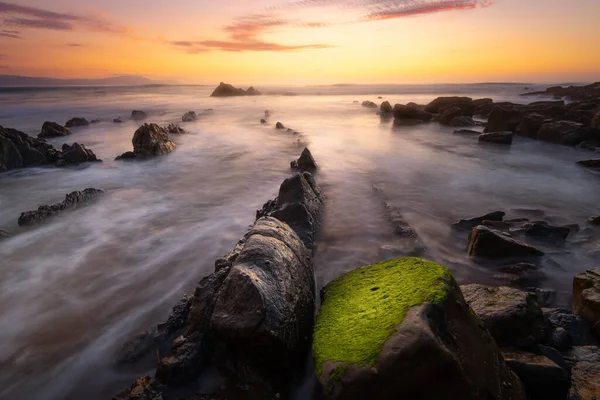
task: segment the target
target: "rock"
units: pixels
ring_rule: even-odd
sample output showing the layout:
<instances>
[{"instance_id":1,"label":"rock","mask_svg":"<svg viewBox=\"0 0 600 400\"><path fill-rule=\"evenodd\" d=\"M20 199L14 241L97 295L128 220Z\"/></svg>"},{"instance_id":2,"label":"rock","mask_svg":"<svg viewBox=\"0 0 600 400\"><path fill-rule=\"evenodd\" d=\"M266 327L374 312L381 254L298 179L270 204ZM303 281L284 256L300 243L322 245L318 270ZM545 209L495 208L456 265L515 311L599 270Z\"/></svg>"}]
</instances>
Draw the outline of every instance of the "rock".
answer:
<instances>
[{"instance_id":1,"label":"rock","mask_svg":"<svg viewBox=\"0 0 600 400\"><path fill-rule=\"evenodd\" d=\"M314 332L313 351L315 370L326 399L419 399L424 400L443 399L458 400L481 399L484 394L491 399L526 399L522 385L504 363L502 356L492 338L466 304L450 271L436 263L414 258L392 260L354 270L329 283L322 291L322 306L319 312Z\"/></svg>"},{"instance_id":2,"label":"rock","mask_svg":"<svg viewBox=\"0 0 600 400\"><path fill-rule=\"evenodd\" d=\"M281 122L277 122L275 128L278 130L283 130L287 128L281 123Z\"/></svg>"},{"instance_id":3,"label":"rock","mask_svg":"<svg viewBox=\"0 0 600 400\"><path fill-rule=\"evenodd\" d=\"M493 277L497 279L506 282L507 285L516 286L522 288L534 287L539 286L541 281L545 280L546 276L539 269L535 264L527 263L518 263L501 267L499 270L502 273Z\"/></svg>"},{"instance_id":4,"label":"rock","mask_svg":"<svg viewBox=\"0 0 600 400\"><path fill-rule=\"evenodd\" d=\"M546 357L530 353L520 352L509 352L504 354L505 361L509 368L520 378L524 385L530 400L564 400L569 390L570 384L570 380L567 371L566 371Z\"/></svg>"},{"instance_id":5,"label":"rock","mask_svg":"<svg viewBox=\"0 0 600 400\"><path fill-rule=\"evenodd\" d=\"M9 232L2 230L0 230L0 240L6 239L7 238L11 236Z\"/></svg>"},{"instance_id":6,"label":"rock","mask_svg":"<svg viewBox=\"0 0 600 400\"><path fill-rule=\"evenodd\" d=\"M113 118L113 123L123 123L122 119L120 118L115 118L114 120Z\"/></svg>"},{"instance_id":7,"label":"rock","mask_svg":"<svg viewBox=\"0 0 600 400\"><path fill-rule=\"evenodd\" d=\"M268 123L265 119L261 119L260 122L262 124L267 124Z\"/></svg>"},{"instance_id":8,"label":"rock","mask_svg":"<svg viewBox=\"0 0 600 400\"><path fill-rule=\"evenodd\" d=\"M600 111L599 111L595 113L593 117L590 125L591 127L596 129L600 129Z\"/></svg>"},{"instance_id":9,"label":"rock","mask_svg":"<svg viewBox=\"0 0 600 400\"><path fill-rule=\"evenodd\" d=\"M193 111L187 111L182 117L182 122L191 122L197 120L197 116L195 112Z\"/></svg>"},{"instance_id":10,"label":"rock","mask_svg":"<svg viewBox=\"0 0 600 400\"><path fill-rule=\"evenodd\" d=\"M569 337L569 342L574 346L591 346L598 345L598 341L594 335L586 321L581 317L566 309L553 308L543 310L546 321L550 332L560 328L566 331Z\"/></svg>"},{"instance_id":11,"label":"rock","mask_svg":"<svg viewBox=\"0 0 600 400\"><path fill-rule=\"evenodd\" d=\"M378 108L377 104L371 101L363 101L361 105L363 106L361 107L372 108Z\"/></svg>"},{"instance_id":12,"label":"rock","mask_svg":"<svg viewBox=\"0 0 600 400\"><path fill-rule=\"evenodd\" d=\"M100 197L104 192L101 190L89 188L82 191L77 191L67 194L64 201L51 205L40 206L36 211L23 212L17 221L20 226L25 226L34 225L40 223L46 219L68 209L74 209L82 206Z\"/></svg>"},{"instance_id":13,"label":"rock","mask_svg":"<svg viewBox=\"0 0 600 400\"><path fill-rule=\"evenodd\" d=\"M501 222L506 214L505 212L499 211L495 211L481 216L468 219L464 219L454 223L452 226L457 229L468 231L483 223L483 221L494 221Z\"/></svg>"},{"instance_id":14,"label":"rock","mask_svg":"<svg viewBox=\"0 0 600 400\"><path fill-rule=\"evenodd\" d=\"M69 128L74 127L78 127L89 126L90 122L84 118L75 117L77 118L73 118L66 122L65 127Z\"/></svg>"},{"instance_id":15,"label":"rock","mask_svg":"<svg viewBox=\"0 0 600 400\"><path fill-rule=\"evenodd\" d=\"M95 119L93 120L89 123L94 124L101 123L102 121L98 119Z\"/></svg>"},{"instance_id":16,"label":"rock","mask_svg":"<svg viewBox=\"0 0 600 400\"><path fill-rule=\"evenodd\" d=\"M477 257L495 259L518 257L530 257L543 256L543 252L520 241L513 239L510 235L499 232L481 225L474 228L469 235L468 244L468 252L471 257Z\"/></svg>"},{"instance_id":17,"label":"rock","mask_svg":"<svg viewBox=\"0 0 600 400\"><path fill-rule=\"evenodd\" d=\"M473 100L473 103L476 109L482 106L488 105L493 103L493 100L490 98L483 98L481 99L477 99Z\"/></svg>"},{"instance_id":18,"label":"rock","mask_svg":"<svg viewBox=\"0 0 600 400\"><path fill-rule=\"evenodd\" d=\"M449 124L449 126L455 127L472 126L478 126L479 124L475 121L474 121L472 117L462 116L453 117Z\"/></svg>"},{"instance_id":19,"label":"rock","mask_svg":"<svg viewBox=\"0 0 600 400\"><path fill-rule=\"evenodd\" d=\"M600 363L580 362L582 363L576 363L571 372L572 383L568 400L596 400L600 398Z\"/></svg>"},{"instance_id":20,"label":"rock","mask_svg":"<svg viewBox=\"0 0 600 400\"><path fill-rule=\"evenodd\" d=\"M481 225L485 226L492 229L504 231L508 231L512 226L510 223L502 221L493 221L485 220L481 222Z\"/></svg>"},{"instance_id":21,"label":"rock","mask_svg":"<svg viewBox=\"0 0 600 400\"><path fill-rule=\"evenodd\" d=\"M162 383L173 386L179 386L195 379L205 366L205 352L202 345L202 335L195 334L188 337L180 336L173 343L172 354L160 360L156 371L156 379Z\"/></svg>"},{"instance_id":22,"label":"rock","mask_svg":"<svg viewBox=\"0 0 600 400\"><path fill-rule=\"evenodd\" d=\"M550 307L556 303L557 295L556 290L550 289L545 289L537 287L535 291L537 300L541 307ZM528 285L531 286L540 286L538 285Z\"/></svg>"},{"instance_id":23,"label":"rock","mask_svg":"<svg viewBox=\"0 0 600 400\"><path fill-rule=\"evenodd\" d=\"M600 336L600 266L586 271L580 274L576 275L573 281L573 306L574 312L582 317L589 324L596 335Z\"/></svg>"},{"instance_id":24,"label":"rock","mask_svg":"<svg viewBox=\"0 0 600 400\"><path fill-rule=\"evenodd\" d=\"M143 120L147 118L147 114L143 111L139 110L133 110L131 114L131 118L136 121L138 121Z\"/></svg>"},{"instance_id":25,"label":"rock","mask_svg":"<svg viewBox=\"0 0 600 400\"><path fill-rule=\"evenodd\" d=\"M233 87L232 85L221 82L217 88L212 92L211 97L223 97L242 96L246 96L247 92L242 89Z\"/></svg>"},{"instance_id":26,"label":"rock","mask_svg":"<svg viewBox=\"0 0 600 400\"><path fill-rule=\"evenodd\" d=\"M38 134L38 138L51 138L56 137L67 136L71 134L70 130L54 122L45 121L40 134Z\"/></svg>"},{"instance_id":27,"label":"rock","mask_svg":"<svg viewBox=\"0 0 600 400\"><path fill-rule=\"evenodd\" d=\"M481 135L482 133L483 132L467 129L459 129L461 130L456 130L452 133L457 134L464 134Z\"/></svg>"},{"instance_id":28,"label":"rock","mask_svg":"<svg viewBox=\"0 0 600 400\"><path fill-rule=\"evenodd\" d=\"M301 154L300 158L298 160L291 163L291 167L293 170L297 170L302 172L306 171L307 172L313 173L317 170L317 166L315 161L309 149L305 148Z\"/></svg>"},{"instance_id":29,"label":"rock","mask_svg":"<svg viewBox=\"0 0 600 400\"><path fill-rule=\"evenodd\" d=\"M592 216L594 217L590 217L588 221L589 221L589 223L596 226L600 226L600 216Z\"/></svg>"},{"instance_id":30,"label":"rock","mask_svg":"<svg viewBox=\"0 0 600 400\"><path fill-rule=\"evenodd\" d=\"M568 368L573 368L576 364L581 362L600 363L600 347L596 346L574 346L564 353L564 360Z\"/></svg>"},{"instance_id":31,"label":"rock","mask_svg":"<svg viewBox=\"0 0 600 400\"><path fill-rule=\"evenodd\" d=\"M126 159L141 158L160 155L169 153L174 150L176 146L169 136L165 129L155 124L145 124L138 128L135 133L132 140L135 157L129 152L125 153L116 159Z\"/></svg>"},{"instance_id":32,"label":"rock","mask_svg":"<svg viewBox=\"0 0 600 400\"><path fill-rule=\"evenodd\" d=\"M37 139L17 130L0 126L0 172L18 168L30 167L52 163L56 161L58 154L54 147L43 140Z\"/></svg>"},{"instance_id":33,"label":"rock","mask_svg":"<svg viewBox=\"0 0 600 400\"><path fill-rule=\"evenodd\" d=\"M459 107L462 111L462 115L473 117L475 109L475 105L472 99L467 97L438 97L429 104L425 106L425 111L432 113L438 113L442 112L442 109L446 109L452 107Z\"/></svg>"},{"instance_id":34,"label":"rock","mask_svg":"<svg viewBox=\"0 0 600 400\"><path fill-rule=\"evenodd\" d=\"M544 123L540 128L538 132L538 140L560 143L567 136L572 134L583 127L583 125L575 122L569 121L560 121L554 122Z\"/></svg>"},{"instance_id":35,"label":"rock","mask_svg":"<svg viewBox=\"0 0 600 400\"><path fill-rule=\"evenodd\" d=\"M251 85L246 92L246 94L249 96L257 96L261 95L261 92L260 92L253 87Z\"/></svg>"},{"instance_id":36,"label":"rock","mask_svg":"<svg viewBox=\"0 0 600 400\"><path fill-rule=\"evenodd\" d=\"M162 128L169 134L186 134L187 132L182 128L178 125L174 124L170 124Z\"/></svg>"},{"instance_id":37,"label":"rock","mask_svg":"<svg viewBox=\"0 0 600 400\"><path fill-rule=\"evenodd\" d=\"M393 111L393 115L396 120L417 120L421 122L426 122L432 120L432 114L418 108L407 106L400 104L395 104Z\"/></svg>"},{"instance_id":38,"label":"rock","mask_svg":"<svg viewBox=\"0 0 600 400\"><path fill-rule=\"evenodd\" d=\"M584 160L577 162L577 164L588 168L596 169L600 169L600 159L592 159L588 160Z\"/></svg>"},{"instance_id":39,"label":"rock","mask_svg":"<svg viewBox=\"0 0 600 400\"><path fill-rule=\"evenodd\" d=\"M498 144L508 145L512 144L513 139L514 137L514 133L506 131L508 132L502 132L484 133L479 136L479 142L491 143Z\"/></svg>"},{"instance_id":40,"label":"rock","mask_svg":"<svg viewBox=\"0 0 600 400\"><path fill-rule=\"evenodd\" d=\"M382 103L380 107L380 112L381 110L382 115L388 115L392 113L393 113L393 108L389 102L387 101L386 101Z\"/></svg>"},{"instance_id":41,"label":"rock","mask_svg":"<svg viewBox=\"0 0 600 400\"><path fill-rule=\"evenodd\" d=\"M488 122L484 131L485 133L498 132L515 132L521 121L521 112L517 109L506 107L502 107L497 105L493 107L488 119Z\"/></svg>"},{"instance_id":42,"label":"rock","mask_svg":"<svg viewBox=\"0 0 600 400\"><path fill-rule=\"evenodd\" d=\"M153 379L148 376L146 376L136 380L131 386L123 391L113 398L113 400L163 400L162 394L157 391L157 383Z\"/></svg>"},{"instance_id":43,"label":"rock","mask_svg":"<svg viewBox=\"0 0 600 400\"><path fill-rule=\"evenodd\" d=\"M544 96L565 97L570 100L585 101L592 100L596 100L600 98L600 83L595 83L583 86L576 86L572 85L568 87L563 87L559 86L549 87L546 91L538 92L530 92L521 95L523 96L540 95Z\"/></svg>"},{"instance_id":44,"label":"rock","mask_svg":"<svg viewBox=\"0 0 600 400\"><path fill-rule=\"evenodd\" d=\"M537 302L535 295L515 289L506 287L492 287L476 284L461 286L461 288L465 299L483 322L498 345L503 348L515 348L520 349L529 347L543 340L545 336L545 325L543 313Z\"/></svg>"},{"instance_id":45,"label":"rock","mask_svg":"<svg viewBox=\"0 0 600 400\"><path fill-rule=\"evenodd\" d=\"M439 120L440 124L449 126L452 120L457 117L461 117L463 116L463 112L461 108L456 106L454 106L446 108L439 118Z\"/></svg>"},{"instance_id":46,"label":"rock","mask_svg":"<svg viewBox=\"0 0 600 400\"><path fill-rule=\"evenodd\" d=\"M523 229L525 229L525 235L540 238L552 238L562 240L564 241L570 233L570 229L565 227L558 227L549 225L545 223L537 222L533 223L527 223L523 225Z\"/></svg>"},{"instance_id":47,"label":"rock","mask_svg":"<svg viewBox=\"0 0 600 400\"><path fill-rule=\"evenodd\" d=\"M71 146L64 144L62 149L63 155L63 159L68 163L79 163L101 161L97 159L96 155L94 154L92 150L88 149L83 145L77 144L79 143L75 143Z\"/></svg>"},{"instance_id":48,"label":"rock","mask_svg":"<svg viewBox=\"0 0 600 400\"><path fill-rule=\"evenodd\" d=\"M132 160L137 158L137 154L131 151L128 151L119 156L118 155L115 159L115 161L122 160Z\"/></svg>"},{"instance_id":49,"label":"rock","mask_svg":"<svg viewBox=\"0 0 600 400\"><path fill-rule=\"evenodd\" d=\"M517 127L516 132L518 135L532 138L537 139L539 130L541 126L545 123L549 122L549 120L546 116L539 114L534 113L524 116L523 118Z\"/></svg>"},{"instance_id":50,"label":"rock","mask_svg":"<svg viewBox=\"0 0 600 400\"><path fill-rule=\"evenodd\" d=\"M396 127L412 126L419 125L427 121L425 121L418 119L394 119L393 125Z\"/></svg>"}]
</instances>

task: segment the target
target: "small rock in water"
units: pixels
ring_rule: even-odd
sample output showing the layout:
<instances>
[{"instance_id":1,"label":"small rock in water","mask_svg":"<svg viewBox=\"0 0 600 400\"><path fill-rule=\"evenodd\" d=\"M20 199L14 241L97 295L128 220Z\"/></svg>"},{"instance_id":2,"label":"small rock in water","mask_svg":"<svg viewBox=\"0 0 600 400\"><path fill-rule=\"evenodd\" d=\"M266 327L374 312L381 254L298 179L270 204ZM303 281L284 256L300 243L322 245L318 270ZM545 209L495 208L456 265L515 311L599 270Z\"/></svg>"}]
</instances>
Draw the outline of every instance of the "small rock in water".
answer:
<instances>
[{"instance_id":1,"label":"small rock in water","mask_svg":"<svg viewBox=\"0 0 600 400\"><path fill-rule=\"evenodd\" d=\"M464 219L454 223L453 226L454 228L462 230L470 230L475 227L482 224L484 220L485 221L492 221L501 222L506 214L505 212L499 211L496 211L489 213L479 217L475 217L470 219Z\"/></svg>"},{"instance_id":2,"label":"small rock in water","mask_svg":"<svg viewBox=\"0 0 600 400\"><path fill-rule=\"evenodd\" d=\"M118 118L114 118L116 119L113 119L113 123L123 123L122 119Z\"/></svg>"},{"instance_id":3,"label":"small rock in water","mask_svg":"<svg viewBox=\"0 0 600 400\"><path fill-rule=\"evenodd\" d=\"M186 134L187 132L182 128L178 125L174 124L170 124L164 127L165 131L169 134Z\"/></svg>"},{"instance_id":4,"label":"small rock in water","mask_svg":"<svg viewBox=\"0 0 600 400\"><path fill-rule=\"evenodd\" d=\"M464 134L481 135L482 133L483 132L467 129L459 129L461 130L456 130L452 133L457 134Z\"/></svg>"},{"instance_id":5,"label":"small rock in water","mask_svg":"<svg viewBox=\"0 0 600 400\"><path fill-rule=\"evenodd\" d=\"M262 124L267 124L268 123L265 119L261 119L260 122Z\"/></svg>"},{"instance_id":6,"label":"small rock in water","mask_svg":"<svg viewBox=\"0 0 600 400\"><path fill-rule=\"evenodd\" d=\"M56 137L67 136L71 134L70 130L54 122L46 121L42 127L41 132L38 136L38 138L49 138Z\"/></svg>"},{"instance_id":7,"label":"small rock in water","mask_svg":"<svg viewBox=\"0 0 600 400\"><path fill-rule=\"evenodd\" d=\"M92 150L88 149L82 144L75 143L71 146L64 144L62 148L63 158L66 163L81 163L88 162L99 161L95 155Z\"/></svg>"},{"instance_id":8,"label":"small rock in water","mask_svg":"<svg viewBox=\"0 0 600 400\"><path fill-rule=\"evenodd\" d=\"M380 108L382 115L387 115L392 113L393 112L393 108L389 102L387 101L386 101L381 104Z\"/></svg>"},{"instance_id":9,"label":"small rock in water","mask_svg":"<svg viewBox=\"0 0 600 400\"><path fill-rule=\"evenodd\" d=\"M69 128L72 127L81 127L90 125L90 122L84 118L75 117L66 122L65 127Z\"/></svg>"},{"instance_id":10,"label":"small rock in water","mask_svg":"<svg viewBox=\"0 0 600 400\"><path fill-rule=\"evenodd\" d=\"M133 110L131 114L131 118L136 121L143 120L147 118L147 114L143 111L139 110Z\"/></svg>"},{"instance_id":11,"label":"small rock in water","mask_svg":"<svg viewBox=\"0 0 600 400\"><path fill-rule=\"evenodd\" d=\"M49 217L58 214L64 210L76 208L97 198L105 192L101 190L90 188L81 191L77 191L67 194L64 200L60 203L49 205L40 206L38 210L25 212L22 213L18 220L18 224L21 226L27 226L40 223Z\"/></svg>"},{"instance_id":12,"label":"small rock in water","mask_svg":"<svg viewBox=\"0 0 600 400\"><path fill-rule=\"evenodd\" d=\"M559 239L564 241L570 233L570 229L565 227L557 227L553 226L543 223L535 222L537 223L527 223L522 226L523 229L525 229L525 234L529 236L541 238L554 238Z\"/></svg>"},{"instance_id":13,"label":"small rock in water","mask_svg":"<svg viewBox=\"0 0 600 400\"><path fill-rule=\"evenodd\" d=\"M10 236L9 232L2 230L0 230L0 240L10 237Z\"/></svg>"},{"instance_id":14,"label":"small rock in water","mask_svg":"<svg viewBox=\"0 0 600 400\"><path fill-rule=\"evenodd\" d=\"M317 170L317 166L315 161L309 149L305 148L301 154L300 158L296 161L291 161L291 168L295 170L304 171L308 172L313 173Z\"/></svg>"},{"instance_id":15,"label":"small rock in water","mask_svg":"<svg viewBox=\"0 0 600 400\"><path fill-rule=\"evenodd\" d=\"M600 216L594 216L589 218L589 222L593 225L598 226L600 226Z\"/></svg>"},{"instance_id":16,"label":"small rock in water","mask_svg":"<svg viewBox=\"0 0 600 400\"><path fill-rule=\"evenodd\" d=\"M197 116L195 112L193 111L187 111L182 117L182 122L191 122L197 120Z\"/></svg>"},{"instance_id":17,"label":"small rock in water","mask_svg":"<svg viewBox=\"0 0 600 400\"><path fill-rule=\"evenodd\" d=\"M280 122L278 122L277 121L275 129L276 128L278 130L282 130L286 129L284 125Z\"/></svg>"},{"instance_id":18,"label":"small rock in water","mask_svg":"<svg viewBox=\"0 0 600 400\"><path fill-rule=\"evenodd\" d=\"M512 238L509 234L503 234L502 232L490 229L481 225L474 228L469 235L468 242L468 252L471 257L478 257L494 259L499 259L515 257L530 257L543 256L543 252L531 246Z\"/></svg>"},{"instance_id":19,"label":"small rock in water","mask_svg":"<svg viewBox=\"0 0 600 400\"><path fill-rule=\"evenodd\" d=\"M362 106L368 108L378 108L377 104L371 101L363 101Z\"/></svg>"}]
</instances>

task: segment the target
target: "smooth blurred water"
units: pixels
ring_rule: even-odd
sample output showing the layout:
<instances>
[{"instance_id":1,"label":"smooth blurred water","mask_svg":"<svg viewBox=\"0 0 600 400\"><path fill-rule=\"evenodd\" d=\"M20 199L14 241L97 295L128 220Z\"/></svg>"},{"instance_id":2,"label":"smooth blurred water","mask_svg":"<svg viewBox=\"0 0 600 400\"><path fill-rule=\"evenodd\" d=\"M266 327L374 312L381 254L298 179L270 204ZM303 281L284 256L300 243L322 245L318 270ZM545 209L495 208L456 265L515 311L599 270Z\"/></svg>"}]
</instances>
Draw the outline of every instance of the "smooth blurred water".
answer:
<instances>
[{"instance_id":1,"label":"smooth blurred water","mask_svg":"<svg viewBox=\"0 0 600 400\"><path fill-rule=\"evenodd\" d=\"M384 205L385 200L411 224L428 248L427 256L450 267L460 282L494 283L494 269L473 263L466 255L466 236L451 233L450 224L457 219L503 209L512 217L531 216L558 224L577 223L584 227L588 216L599 214L600 186L598 176L574 164L591 155L581 150L517 138L511 148L479 145L476 136L452 135L452 129L435 124L398 128L353 101L428 102L439 95L460 94L521 102L528 100L517 96L525 86L503 85L450 85L442 86L348 86L297 88L262 88L263 92L293 93L297 96L266 95L258 97L210 99L210 87L85 88L0 90L0 124L36 135L46 119L63 124L73 116L104 120L101 124L75 129L66 141L86 144L105 162L66 168L34 168L0 174L0 228L16 235L0 244L0 399L107 399L136 376L153 371L116 371L110 364L111 357L124 341L165 318L171 306L185 293L191 293L197 281L212 271L215 258L229 251L253 221L255 212L265 201L276 196L280 184L290 173L289 164L307 143L321 168L316 178L327 196L326 221L318 242L315 266L319 287L354 267L403 254ZM183 113L191 109L202 115L197 122L182 124L190 134L173 137L179 147L169 155L138 163L114 162L114 157L131 148L131 137L139 124L127 119L134 108L148 112L148 120L162 125L179 121ZM549 277L544 286L558 291L560 305L568 304L572 275L599 263L598 244L579 234L560 247L540 245L547 252L545 272ZM15 224L21 212L63 200L66 193L88 187L103 189L108 195L90 206L64 214L39 227L23 229ZM277 120L302 133L299 145L297 136L273 129ZM259 123L266 109L272 110L268 126ZM122 125L110 122L118 116L127 120ZM51 140L59 148L65 139Z\"/></svg>"}]
</instances>

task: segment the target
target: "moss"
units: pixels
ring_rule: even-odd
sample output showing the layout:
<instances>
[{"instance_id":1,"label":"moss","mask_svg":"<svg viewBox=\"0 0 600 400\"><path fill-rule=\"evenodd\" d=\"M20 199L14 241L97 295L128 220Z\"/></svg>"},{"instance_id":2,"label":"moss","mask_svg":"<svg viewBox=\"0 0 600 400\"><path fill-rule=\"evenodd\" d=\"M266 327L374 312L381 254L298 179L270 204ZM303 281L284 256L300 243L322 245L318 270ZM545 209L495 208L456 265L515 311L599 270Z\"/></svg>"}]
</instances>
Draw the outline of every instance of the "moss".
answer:
<instances>
[{"instance_id":1,"label":"moss","mask_svg":"<svg viewBox=\"0 0 600 400\"><path fill-rule=\"evenodd\" d=\"M334 280L325 289L325 300L318 315L314 333L313 350L317 375L321 376L323 363L329 361L362 366L366 364L373 365L384 344L404 318L410 308L427 302L438 303L444 300L449 290L448 286L453 280L451 273L447 268L432 262L416 258L400 258L357 269ZM338 371L339 367L332 374L334 379L339 373L345 374L345 369Z\"/></svg>"},{"instance_id":2,"label":"moss","mask_svg":"<svg viewBox=\"0 0 600 400\"><path fill-rule=\"evenodd\" d=\"M339 366L334 369L330 374L329 377L329 381L332 382L336 382L340 381L342 377L346 374L348 367L344 365L345 366Z\"/></svg>"}]
</instances>

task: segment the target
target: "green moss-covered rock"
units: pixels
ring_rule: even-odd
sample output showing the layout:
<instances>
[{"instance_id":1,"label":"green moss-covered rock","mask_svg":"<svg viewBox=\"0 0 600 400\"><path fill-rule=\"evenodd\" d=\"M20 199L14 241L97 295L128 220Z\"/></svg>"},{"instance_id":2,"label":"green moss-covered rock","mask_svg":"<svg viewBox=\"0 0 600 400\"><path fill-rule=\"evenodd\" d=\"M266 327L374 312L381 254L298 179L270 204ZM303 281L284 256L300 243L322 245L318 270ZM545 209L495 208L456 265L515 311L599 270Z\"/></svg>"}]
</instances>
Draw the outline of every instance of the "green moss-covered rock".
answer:
<instances>
[{"instance_id":1,"label":"green moss-covered rock","mask_svg":"<svg viewBox=\"0 0 600 400\"><path fill-rule=\"evenodd\" d=\"M524 390L520 381L507 367L497 346L486 329L470 309L450 271L439 264L416 258L400 258L357 269L338 278L325 287L322 293L323 303L317 319L313 340L313 352L316 373L322 386L325 398L350 400L369 398L388 400L403 398L476 400L484 398L514 400L525 399Z\"/></svg>"}]
</instances>

